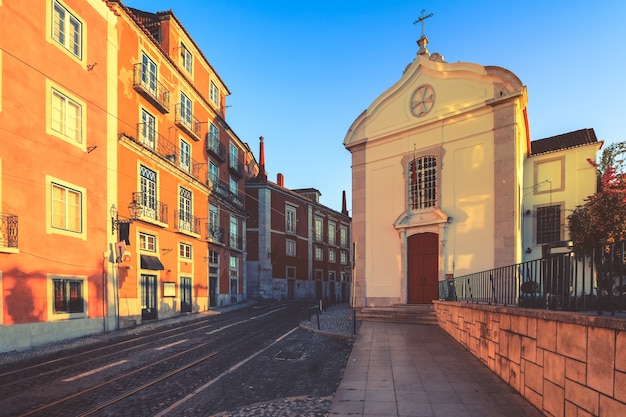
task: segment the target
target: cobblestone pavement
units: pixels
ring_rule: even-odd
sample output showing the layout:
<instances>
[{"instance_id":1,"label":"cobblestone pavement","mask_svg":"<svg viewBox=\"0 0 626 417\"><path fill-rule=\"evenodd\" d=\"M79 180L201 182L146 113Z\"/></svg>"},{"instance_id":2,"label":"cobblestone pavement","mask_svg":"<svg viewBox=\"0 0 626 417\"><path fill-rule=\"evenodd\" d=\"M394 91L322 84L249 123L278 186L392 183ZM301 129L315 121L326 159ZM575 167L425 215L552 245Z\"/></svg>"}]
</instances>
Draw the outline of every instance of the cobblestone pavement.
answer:
<instances>
[{"instance_id":1,"label":"cobblestone pavement","mask_svg":"<svg viewBox=\"0 0 626 417\"><path fill-rule=\"evenodd\" d=\"M280 399L275 401L258 403L225 412L216 414L210 417L291 417L295 416L310 417L325 417L329 415L332 404L332 396L323 397L311 396L300 396ZM331 307L319 315L319 329L318 325L318 315L311 309L311 320L306 320L300 323L300 328L333 337L339 337L352 338L355 327L353 319L353 311L346 303ZM357 333L361 322L356 322Z\"/></svg>"}]
</instances>

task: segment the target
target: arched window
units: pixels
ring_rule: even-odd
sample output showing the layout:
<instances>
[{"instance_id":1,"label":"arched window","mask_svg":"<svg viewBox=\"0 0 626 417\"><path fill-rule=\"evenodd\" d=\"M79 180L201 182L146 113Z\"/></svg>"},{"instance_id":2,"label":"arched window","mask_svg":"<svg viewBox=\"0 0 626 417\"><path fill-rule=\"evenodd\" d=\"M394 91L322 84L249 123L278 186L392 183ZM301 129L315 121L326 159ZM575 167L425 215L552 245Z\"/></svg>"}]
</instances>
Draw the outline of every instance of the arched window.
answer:
<instances>
[{"instance_id":1,"label":"arched window","mask_svg":"<svg viewBox=\"0 0 626 417\"><path fill-rule=\"evenodd\" d=\"M409 162L409 182L408 186L409 206L411 210L417 210L436 206L437 200L437 181L436 158L433 156L425 156L413 160Z\"/></svg>"}]
</instances>

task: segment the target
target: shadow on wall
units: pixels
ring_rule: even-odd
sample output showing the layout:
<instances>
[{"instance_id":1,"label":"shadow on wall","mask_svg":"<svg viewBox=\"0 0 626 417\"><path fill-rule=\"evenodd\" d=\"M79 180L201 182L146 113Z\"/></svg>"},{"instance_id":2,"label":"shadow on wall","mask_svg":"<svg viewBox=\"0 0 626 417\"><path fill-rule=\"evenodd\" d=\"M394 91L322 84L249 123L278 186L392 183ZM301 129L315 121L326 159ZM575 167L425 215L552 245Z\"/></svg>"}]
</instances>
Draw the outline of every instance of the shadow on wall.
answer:
<instances>
[{"instance_id":1,"label":"shadow on wall","mask_svg":"<svg viewBox=\"0 0 626 417\"><path fill-rule=\"evenodd\" d=\"M36 301L36 296L33 292L33 288L43 288L44 294L46 289L45 281L46 275L42 273L31 273L27 274L23 271L15 268L7 271L3 271L4 300L6 307L7 314L10 316L10 320L5 321L5 324L22 324L42 321L44 316L45 300Z\"/></svg>"}]
</instances>

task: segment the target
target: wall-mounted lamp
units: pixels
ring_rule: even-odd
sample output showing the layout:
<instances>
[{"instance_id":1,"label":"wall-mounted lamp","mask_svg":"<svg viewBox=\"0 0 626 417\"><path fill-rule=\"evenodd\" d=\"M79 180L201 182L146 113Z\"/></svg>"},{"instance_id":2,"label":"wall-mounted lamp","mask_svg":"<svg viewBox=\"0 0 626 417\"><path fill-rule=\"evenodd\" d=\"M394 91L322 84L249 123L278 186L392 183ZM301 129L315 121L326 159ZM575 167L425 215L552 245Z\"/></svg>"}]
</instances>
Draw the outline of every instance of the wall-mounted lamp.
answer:
<instances>
[{"instance_id":1,"label":"wall-mounted lamp","mask_svg":"<svg viewBox=\"0 0 626 417\"><path fill-rule=\"evenodd\" d=\"M524 214L526 215L530 215L532 213L531 210L526 210Z\"/></svg>"},{"instance_id":2,"label":"wall-mounted lamp","mask_svg":"<svg viewBox=\"0 0 626 417\"><path fill-rule=\"evenodd\" d=\"M132 223L136 219L140 209L140 207L137 202L133 201L128 207L131 217L126 220L119 220L118 212L114 203L110 209L110 213L112 225L112 235L118 230L121 224L128 224Z\"/></svg>"},{"instance_id":3,"label":"wall-mounted lamp","mask_svg":"<svg viewBox=\"0 0 626 417\"><path fill-rule=\"evenodd\" d=\"M454 220L454 218L450 216L449 215L446 221L448 223L452 223Z\"/></svg>"},{"instance_id":4,"label":"wall-mounted lamp","mask_svg":"<svg viewBox=\"0 0 626 417\"><path fill-rule=\"evenodd\" d=\"M527 248L526 248L525 252L526 254L530 254L532 251L533 250L529 247Z\"/></svg>"}]
</instances>

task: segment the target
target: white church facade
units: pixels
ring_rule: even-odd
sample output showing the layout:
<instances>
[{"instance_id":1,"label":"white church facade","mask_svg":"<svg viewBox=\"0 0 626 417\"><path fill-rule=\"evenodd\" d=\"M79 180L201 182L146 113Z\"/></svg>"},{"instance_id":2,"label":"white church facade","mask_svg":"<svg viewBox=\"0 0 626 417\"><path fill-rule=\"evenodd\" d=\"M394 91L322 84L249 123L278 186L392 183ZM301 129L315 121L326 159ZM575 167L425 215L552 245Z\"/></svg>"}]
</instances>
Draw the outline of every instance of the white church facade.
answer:
<instances>
[{"instance_id":1,"label":"white church facade","mask_svg":"<svg viewBox=\"0 0 626 417\"><path fill-rule=\"evenodd\" d=\"M558 162L542 166L528 160L531 154L526 88L515 74L503 68L463 62L447 63L440 54L430 54L426 48L427 38L423 36L418 42L421 50L396 83L378 97L353 123L344 139L344 146L352 153L352 208L354 252L353 278L354 304L356 308L405 304L424 304L438 298L439 281L479 271L521 262L536 253L537 244L531 220L535 208L544 205L545 189L536 193L525 192L529 183L556 169L565 169L565 158L536 157ZM576 175L589 178L573 200L563 197L570 209L594 192L594 168L578 162L569 162L577 165ZM590 141L583 155L594 157L599 143ZM538 166L545 168L538 177L524 171ZM562 233L565 206L560 220ZM532 201L523 201L529 194Z\"/></svg>"}]
</instances>

